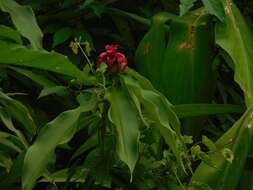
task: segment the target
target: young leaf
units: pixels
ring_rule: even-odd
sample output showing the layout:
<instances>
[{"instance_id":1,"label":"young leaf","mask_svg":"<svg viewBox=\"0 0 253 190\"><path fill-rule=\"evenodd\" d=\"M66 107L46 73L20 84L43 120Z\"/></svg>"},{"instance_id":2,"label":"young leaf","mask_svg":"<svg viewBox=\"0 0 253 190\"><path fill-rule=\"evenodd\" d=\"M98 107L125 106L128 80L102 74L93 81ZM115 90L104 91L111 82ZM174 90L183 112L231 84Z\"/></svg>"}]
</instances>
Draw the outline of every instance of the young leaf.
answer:
<instances>
[{"instance_id":1,"label":"young leaf","mask_svg":"<svg viewBox=\"0 0 253 190\"><path fill-rule=\"evenodd\" d=\"M42 39L43 35L36 21L36 19L31 7L27 6L22 6L18 4L13 0L0 0L0 9L5 12L9 13L14 24L19 32L30 41L31 44L34 49L42 49Z\"/></svg>"},{"instance_id":2,"label":"young leaf","mask_svg":"<svg viewBox=\"0 0 253 190\"><path fill-rule=\"evenodd\" d=\"M220 0L202 0L203 3L205 7L209 13L215 16L221 21L223 22L225 17L224 7L223 6Z\"/></svg>"}]
</instances>

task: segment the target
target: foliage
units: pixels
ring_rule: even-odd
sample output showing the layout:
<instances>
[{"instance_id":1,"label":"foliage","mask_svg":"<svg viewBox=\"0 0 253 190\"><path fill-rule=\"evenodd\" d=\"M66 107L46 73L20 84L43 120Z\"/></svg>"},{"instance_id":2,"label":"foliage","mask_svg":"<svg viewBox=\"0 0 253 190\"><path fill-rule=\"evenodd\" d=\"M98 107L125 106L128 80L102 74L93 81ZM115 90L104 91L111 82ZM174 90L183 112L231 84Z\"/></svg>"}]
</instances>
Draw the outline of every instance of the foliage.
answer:
<instances>
[{"instance_id":1,"label":"foliage","mask_svg":"<svg viewBox=\"0 0 253 190\"><path fill-rule=\"evenodd\" d=\"M47 1L27 0L23 1L0 0L0 108L0 186L4 189L20 189L24 190L41 189L140 189L144 190L163 189L173 190L196 189L223 189L227 190L251 188L252 169L250 169L252 132L252 56L251 49L252 37L250 12L241 3L230 0L202 0L160 1L74 0L57 0Z\"/></svg>"}]
</instances>

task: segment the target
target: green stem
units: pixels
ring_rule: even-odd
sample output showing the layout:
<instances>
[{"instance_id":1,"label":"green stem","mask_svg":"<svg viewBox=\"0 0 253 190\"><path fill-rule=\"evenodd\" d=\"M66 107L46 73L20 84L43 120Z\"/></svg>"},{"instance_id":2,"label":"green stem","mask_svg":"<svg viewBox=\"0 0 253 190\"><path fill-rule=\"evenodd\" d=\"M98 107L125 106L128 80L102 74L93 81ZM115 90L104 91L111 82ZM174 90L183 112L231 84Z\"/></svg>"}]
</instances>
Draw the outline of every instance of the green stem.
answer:
<instances>
[{"instance_id":1,"label":"green stem","mask_svg":"<svg viewBox=\"0 0 253 190\"><path fill-rule=\"evenodd\" d=\"M151 26L151 21L149 19L136 15L138 14L131 13L124 11L114 8L107 8L107 12L111 14L115 14L125 17L130 18L146 26Z\"/></svg>"},{"instance_id":2,"label":"green stem","mask_svg":"<svg viewBox=\"0 0 253 190\"><path fill-rule=\"evenodd\" d=\"M111 14L114 14L128 18L129 18L146 26L149 27L152 25L152 21L151 20L140 16L136 14L127 12L122 10L120 10L116 8L107 8L107 12ZM171 14L166 12L166 14L169 18L174 20L178 19L178 16ZM169 30L170 27L167 25L165 25L166 30Z\"/></svg>"}]
</instances>

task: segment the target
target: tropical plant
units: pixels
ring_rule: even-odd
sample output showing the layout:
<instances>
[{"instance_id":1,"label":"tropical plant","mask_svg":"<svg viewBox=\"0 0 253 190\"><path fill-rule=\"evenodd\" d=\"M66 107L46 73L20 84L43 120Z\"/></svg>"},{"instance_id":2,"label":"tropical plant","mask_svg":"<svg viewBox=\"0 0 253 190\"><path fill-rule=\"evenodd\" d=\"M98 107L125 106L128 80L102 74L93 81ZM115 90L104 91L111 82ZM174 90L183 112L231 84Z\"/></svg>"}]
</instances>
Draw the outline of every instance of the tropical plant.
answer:
<instances>
[{"instance_id":1,"label":"tropical plant","mask_svg":"<svg viewBox=\"0 0 253 190\"><path fill-rule=\"evenodd\" d=\"M26 1L0 0L1 17L0 34L0 137L0 188L5 189L20 189L24 190L41 189L137 189L145 190L160 189L179 190L183 189L205 189L224 190L252 188L250 181L252 174L247 162L251 160L252 122L252 63L251 43L253 38L250 27L233 0L206 0L156 1L120 2L116 0L102 0ZM245 11L245 15L250 15L250 11ZM102 52L97 54L96 49Z\"/></svg>"}]
</instances>

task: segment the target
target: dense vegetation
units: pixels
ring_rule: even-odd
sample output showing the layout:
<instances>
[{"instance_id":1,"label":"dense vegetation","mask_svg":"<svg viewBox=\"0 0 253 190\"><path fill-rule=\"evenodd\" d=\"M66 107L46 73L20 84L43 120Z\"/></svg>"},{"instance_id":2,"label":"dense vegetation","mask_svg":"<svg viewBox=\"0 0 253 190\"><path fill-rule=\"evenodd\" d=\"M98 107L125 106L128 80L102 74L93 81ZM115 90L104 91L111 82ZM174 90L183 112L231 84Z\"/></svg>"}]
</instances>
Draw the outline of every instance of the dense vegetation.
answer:
<instances>
[{"instance_id":1,"label":"dense vegetation","mask_svg":"<svg viewBox=\"0 0 253 190\"><path fill-rule=\"evenodd\" d=\"M51 190L55 189L90 190L105 189L128 190L253 190L252 146L253 122L253 36L251 27L253 22L253 2L244 0L237 1L227 0L124 0L0 0L0 189L7 190Z\"/></svg>"}]
</instances>

